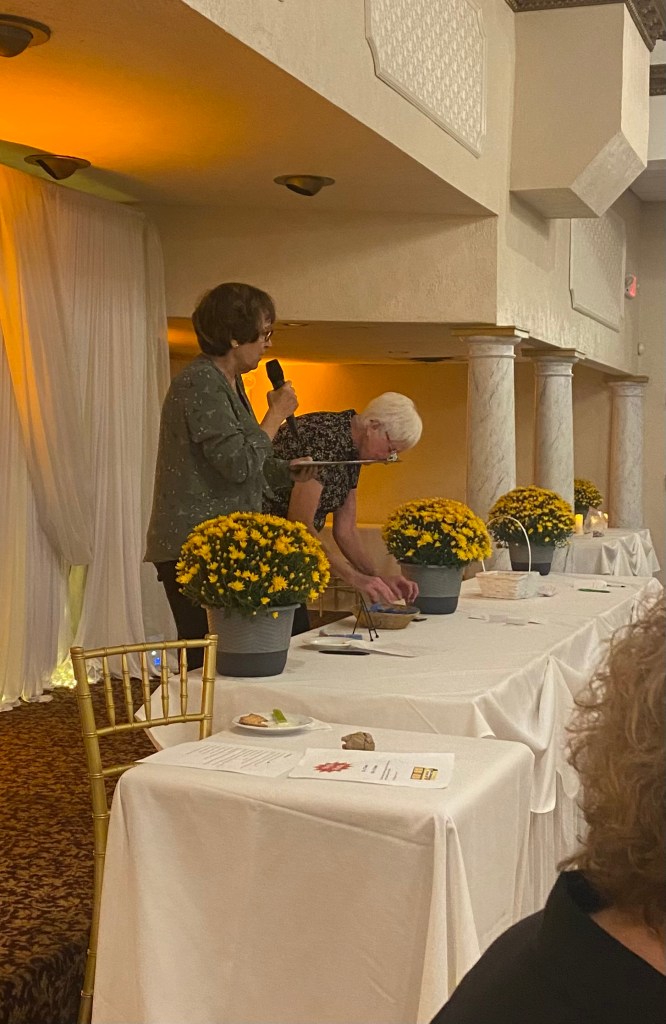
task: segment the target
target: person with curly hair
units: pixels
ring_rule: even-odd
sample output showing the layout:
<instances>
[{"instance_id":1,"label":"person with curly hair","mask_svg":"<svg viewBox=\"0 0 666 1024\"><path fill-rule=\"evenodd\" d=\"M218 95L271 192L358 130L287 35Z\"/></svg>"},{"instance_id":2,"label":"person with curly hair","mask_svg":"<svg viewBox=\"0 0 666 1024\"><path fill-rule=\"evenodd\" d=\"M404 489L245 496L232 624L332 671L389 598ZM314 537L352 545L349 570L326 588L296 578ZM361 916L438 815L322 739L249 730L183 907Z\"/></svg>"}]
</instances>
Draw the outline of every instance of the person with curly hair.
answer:
<instances>
[{"instance_id":1,"label":"person with curly hair","mask_svg":"<svg viewBox=\"0 0 666 1024\"><path fill-rule=\"evenodd\" d=\"M666 607L663 596L644 611L640 618L614 635L606 662L576 701L578 709L570 729L569 759L581 777L583 811L588 830L580 850L566 861L544 909L513 926L488 949L433 1020L432 1024L654 1024L663 1020L666 1003L665 927L666 923L666 769L665 744Z\"/></svg>"}]
</instances>

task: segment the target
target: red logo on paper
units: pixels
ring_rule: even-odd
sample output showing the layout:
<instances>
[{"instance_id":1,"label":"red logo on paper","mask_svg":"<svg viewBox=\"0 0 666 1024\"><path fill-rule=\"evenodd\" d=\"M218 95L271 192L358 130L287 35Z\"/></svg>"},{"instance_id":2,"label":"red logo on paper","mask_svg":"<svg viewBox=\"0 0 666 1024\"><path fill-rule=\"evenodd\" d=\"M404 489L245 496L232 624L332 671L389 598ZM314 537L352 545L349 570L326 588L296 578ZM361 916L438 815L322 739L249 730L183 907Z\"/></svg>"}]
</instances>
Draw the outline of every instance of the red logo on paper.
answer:
<instances>
[{"instance_id":1,"label":"red logo on paper","mask_svg":"<svg viewBox=\"0 0 666 1024\"><path fill-rule=\"evenodd\" d=\"M337 761L333 762L323 763L315 766L315 770L324 773L340 772L351 768L351 764L347 762L340 762Z\"/></svg>"}]
</instances>

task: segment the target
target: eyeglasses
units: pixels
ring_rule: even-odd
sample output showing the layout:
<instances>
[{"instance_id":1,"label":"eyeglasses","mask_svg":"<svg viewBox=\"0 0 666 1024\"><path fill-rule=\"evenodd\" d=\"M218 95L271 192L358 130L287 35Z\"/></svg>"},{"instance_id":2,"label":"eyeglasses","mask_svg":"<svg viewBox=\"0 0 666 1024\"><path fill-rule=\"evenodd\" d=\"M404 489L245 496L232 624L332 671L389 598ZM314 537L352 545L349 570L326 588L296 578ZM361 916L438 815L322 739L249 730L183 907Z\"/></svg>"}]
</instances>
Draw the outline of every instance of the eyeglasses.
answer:
<instances>
[{"instance_id":1,"label":"eyeglasses","mask_svg":"<svg viewBox=\"0 0 666 1024\"><path fill-rule=\"evenodd\" d=\"M392 441L387 431L385 431L385 435L388 447L387 457L387 461L393 461L397 460L398 456L398 451L395 445Z\"/></svg>"},{"instance_id":2,"label":"eyeglasses","mask_svg":"<svg viewBox=\"0 0 666 1024\"><path fill-rule=\"evenodd\" d=\"M259 332L258 338L257 336L257 341L262 340L266 343L271 340L274 332L272 328Z\"/></svg>"}]
</instances>

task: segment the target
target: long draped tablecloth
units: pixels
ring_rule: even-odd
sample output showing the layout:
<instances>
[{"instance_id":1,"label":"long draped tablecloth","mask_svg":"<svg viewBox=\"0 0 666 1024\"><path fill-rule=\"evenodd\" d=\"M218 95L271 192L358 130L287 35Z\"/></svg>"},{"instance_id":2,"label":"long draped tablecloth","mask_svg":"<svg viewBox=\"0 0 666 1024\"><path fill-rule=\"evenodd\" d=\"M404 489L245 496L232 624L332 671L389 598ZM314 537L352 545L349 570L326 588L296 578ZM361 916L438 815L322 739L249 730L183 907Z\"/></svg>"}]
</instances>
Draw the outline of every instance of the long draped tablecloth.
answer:
<instances>
[{"instance_id":1,"label":"long draped tablecloth","mask_svg":"<svg viewBox=\"0 0 666 1024\"><path fill-rule=\"evenodd\" d=\"M587 592L574 588L587 582L585 578L554 574L542 580L556 589L554 596L515 601L482 598L477 580L464 581L457 612L446 616L431 616L400 631L382 631L380 645L399 650L406 647L419 653L413 658L374 654L365 657L325 654L308 646L316 633L293 637L284 673L269 678L218 677L214 707L214 731L227 728L233 717L260 708L278 707L326 721L346 721L372 727L505 739L525 743L536 757L531 810L544 813L554 808L558 773L571 796L576 792L577 778L566 762L564 729L576 694L585 684L603 656L609 635L632 619L638 606L660 593L661 585L651 578L615 578L610 592ZM157 743L174 743L195 738L192 726L152 730ZM531 618L539 621L522 625L485 620L479 616ZM343 633L351 624L345 620L328 629ZM159 714L159 694L153 697L155 714Z\"/></svg>"},{"instance_id":2,"label":"long draped tablecloth","mask_svg":"<svg viewBox=\"0 0 666 1024\"><path fill-rule=\"evenodd\" d=\"M112 810L105 872L93 1017L94 1024L407 1024L427 1024L483 950L521 914L534 758L525 745L375 729L376 749L455 753L453 776L448 789L427 791L315 779L261 778L147 763L132 769L119 779ZM219 734L219 741L294 749L317 747L340 749L340 737L355 727L337 724L328 732L257 738L239 732Z\"/></svg>"},{"instance_id":3,"label":"long draped tablecloth","mask_svg":"<svg viewBox=\"0 0 666 1024\"><path fill-rule=\"evenodd\" d=\"M600 579L551 575L543 581L556 587L555 596L519 601L501 601L482 598L476 580L465 581L457 612L447 616L432 616L403 630L381 633L382 646L420 650L419 657L325 655L307 647L314 634L293 638L284 674L267 679L217 678L214 708L214 730L226 729L235 715L276 707L328 721L348 721L357 729L392 728L427 733L499 738L525 744L534 754L531 800L532 822L524 913L540 908L554 880L558 860L572 851L579 822L576 801L578 778L565 759L566 729L576 695L584 686L604 655L609 637L617 628L631 621L641 604L654 598L662 588L653 578L614 578L610 593L580 591L574 587L600 585ZM196 738L196 727L187 725L150 730L157 745L167 745ZM540 620L524 626L486 620L472 616L509 616ZM160 715L159 694L153 695L154 715ZM342 621L329 628L343 632L350 624ZM198 698L196 676L192 680L194 700ZM177 681L173 682L173 698L177 701Z\"/></svg>"},{"instance_id":4,"label":"long draped tablecloth","mask_svg":"<svg viewBox=\"0 0 666 1024\"><path fill-rule=\"evenodd\" d=\"M558 573L591 574L647 577L660 570L649 529L630 529L610 528L602 538L589 535L574 535L567 546L556 549L553 561L553 571ZM388 573L400 572L398 564L388 553L381 536L381 526L369 524L359 527L368 552L381 572ZM496 553L494 568L510 569L508 553L500 548ZM328 606L335 607L336 598L334 593L330 599L325 599Z\"/></svg>"},{"instance_id":5,"label":"long draped tablecloth","mask_svg":"<svg viewBox=\"0 0 666 1024\"><path fill-rule=\"evenodd\" d=\"M578 535L573 537L569 545L557 551L554 566L559 572L646 577L659 571L660 566L656 556L649 530L609 529L603 537L594 537L590 535Z\"/></svg>"}]
</instances>

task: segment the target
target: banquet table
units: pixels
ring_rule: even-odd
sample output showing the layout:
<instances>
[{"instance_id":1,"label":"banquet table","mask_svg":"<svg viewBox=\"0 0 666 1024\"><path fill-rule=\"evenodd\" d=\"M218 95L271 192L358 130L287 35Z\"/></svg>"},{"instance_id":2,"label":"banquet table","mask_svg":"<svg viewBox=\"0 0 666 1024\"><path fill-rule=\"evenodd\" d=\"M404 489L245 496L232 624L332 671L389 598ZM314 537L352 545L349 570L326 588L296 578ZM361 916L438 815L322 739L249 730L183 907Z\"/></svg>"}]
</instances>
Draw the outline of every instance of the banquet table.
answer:
<instances>
[{"instance_id":1,"label":"banquet table","mask_svg":"<svg viewBox=\"0 0 666 1024\"><path fill-rule=\"evenodd\" d=\"M546 577L554 595L513 602L483 598L476 579L464 581L457 611L453 615L428 617L426 621L412 623L404 630L381 633L381 646L387 651L416 653L415 658L376 653L362 656L327 655L310 647L312 633L293 638L284 672L276 677L217 679L213 718L214 730L226 729L234 716L273 707L327 721L344 721L382 728L474 737L493 737L525 744L535 756L530 809L533 813L526 913L542 905L554 879L556 861L571 851L577 827L577 775L565 760L566 729L576 693L585 685L601 659L612 631L632 620L640 603L658 595L662 586L653 578L615 577L606 592L575 588L601 586L600 578L565 574ZM192 725L150 730L157 745L194 739ZM342 633L350 626L347 619L328 628ZM159 715L159 694L154 694L154 714Z\"/></svg>"},{"instance_id":2,"label":"banquet table","mask_svg":"<svg viewBox=\"0 0 666 1024\"><path fill-rule=\"evenodd\" d=\"M455 760L449 788L429 791L323 779L265 778L146 762L122 775L114 795L105 868L93 1013L93 1024L422 1024L427 1024L483 950L520 915L525 871L533 756L522 744L372 729L378 751L452 752ZM243 734L238 729L218 734L213 741L302 751L307 747L340 751L340 737L356 727L335 723L328 730L272 737Z\"/></svg>"},{"instance_id":3,"label":"banquet table","mask_svg":"<svg viewBox=\"0 0 666 1024\"><path fill-rule=\"evenodd\" d=\"M613 575L647 577L659 571L660 567L654 548L649 529L631 529L609 528L603 537L594 537L590 535L573 535L566 546L556 549L553 561L553 571L560 573ZM398 563L388 553L381 536L381 528L377 523L358 526L367 550L381 573L396 573L400 571ZM500 569L510 569L508 551L499 548L495 553L494 567ZM335 594L331 600L326 600L326 604L335 607Z\"/></svg>"}]
</instances>

